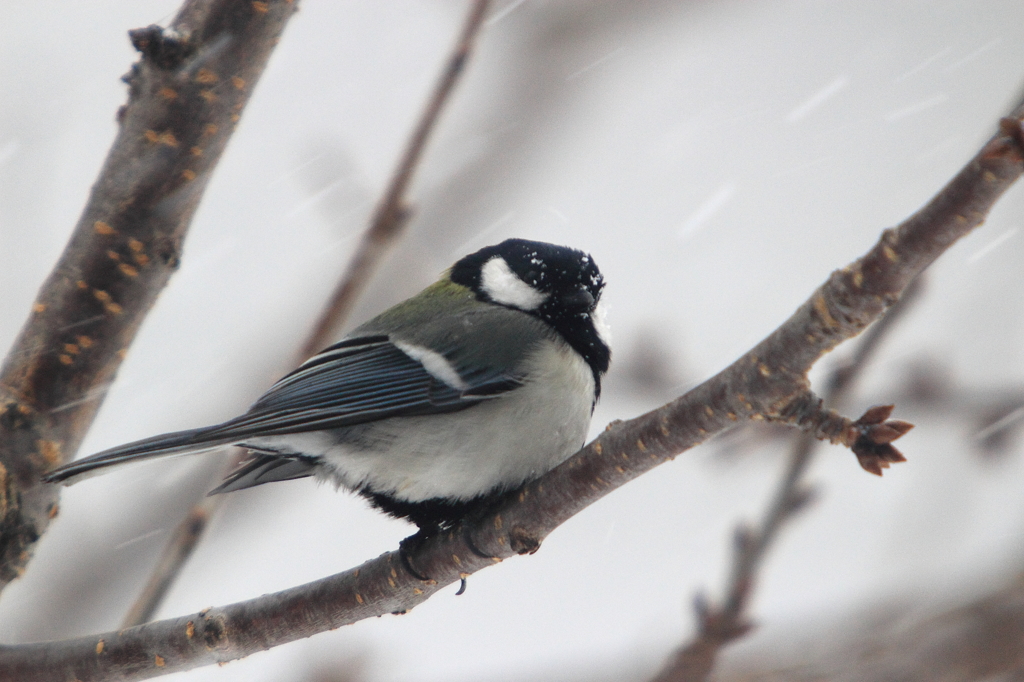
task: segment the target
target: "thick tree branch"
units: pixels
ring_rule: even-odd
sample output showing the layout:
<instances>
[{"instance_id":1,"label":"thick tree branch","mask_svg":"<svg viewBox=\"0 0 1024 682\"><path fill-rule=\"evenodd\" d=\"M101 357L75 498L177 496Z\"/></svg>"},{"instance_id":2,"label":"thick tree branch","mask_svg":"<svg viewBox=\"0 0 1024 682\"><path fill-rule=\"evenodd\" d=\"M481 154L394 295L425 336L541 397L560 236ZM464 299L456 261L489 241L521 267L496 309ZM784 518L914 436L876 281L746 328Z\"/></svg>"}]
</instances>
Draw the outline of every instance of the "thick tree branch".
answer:
<instances>
[{"instance_id":1,"label":"thick tree branch","mask_svg":"<svg viewBox=\"0 0 1024 682\"><path fill-rule=\"evenodd\" d=\"M725 370L669 404L627 422L617 422L565 463L511 495L493 510L450 531L407 546L407 561L429 581L415 578L395 550L357 568L295 588L224 607L109 633L59 642L0 647L0 676L24 681L89 680L136 680L229 660L373 616L408 611L446 585L510 556L536 551L543 539L568 518L618 487L734 424L740 418L781 421L799 426L819 437L851 446L873 430L824 409L810 391L806 373L818 359L842 341L854 337L898 299L912 279L959 238L981 223L987 211L1024 170L1024 142L1019 109L1003 128L929 204L897 228L887 230L867 255L833 274L789 320Z\"/></svg>"},{"instance_id":2,"label":"thick tree branch","mask_svg":"<svg viewBox=\"0 0 1024 682\"><path fill-rule=\"evenodd\" d=\"M406 194L411 177L422 156L423 149L445 105L449 101L481 29L489 0L474 0L452 52L445 64L441 76L418 122L378 207L332 297L309 335L292 366L297 366L329 344L348 316L372 275L393 244L402 236L408 216ZM128 627L149 621L197 545L210 519L227 498L222 495L205 497L197 502L172 533L146 586L125 617L123 626ZM246 456L244 450L238 450L238 455L232 459L236 465Z\"/></svg>"},{"instance_id":3,"label":"thick tree branch","mask_svg":"<svg viewBox=\"0 0 1024 682\"><path fill-rule=\"evenodd\" d=\"M294 0L188 0L167 30L155 26L130 32L132 41L143 56L128 75L129 101L119 112L120 130L67 247L32 307L32 314L0 370L0 587L24 570L34 544L57 511L58 487L39 483L41 473L72 458L93 419L141 322L178 264L182 241L212 172L279 37L295 8Z\"/></svg>"}]
</instances>

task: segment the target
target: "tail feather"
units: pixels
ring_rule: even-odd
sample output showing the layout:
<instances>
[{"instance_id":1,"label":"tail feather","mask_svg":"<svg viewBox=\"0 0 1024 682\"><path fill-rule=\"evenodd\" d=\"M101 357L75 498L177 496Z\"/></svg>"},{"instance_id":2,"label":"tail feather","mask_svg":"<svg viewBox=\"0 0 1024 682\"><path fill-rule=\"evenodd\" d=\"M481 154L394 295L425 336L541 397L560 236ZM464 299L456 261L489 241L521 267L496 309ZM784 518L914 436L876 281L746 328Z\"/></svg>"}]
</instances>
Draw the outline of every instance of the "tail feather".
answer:
<instances>
[{"instance_id":1,"label":"tail feather","mask_svg":"<svg viewBox=\"0 0 1024 682\"><path fill-rule=\"evenodd\" d=\"M165 434L137 441L106 450L80 460L74 461L47 473L41 479L46 482L70 485L100 473L104 473L106 469L126 463L169 456L192 454L215 449L236 442L233 437L207 437L210 427L201 428Z\"/></svg>"},{"instance_id":2,"label":"tail feather","mask_svg":"<svg viewBox=\"0 0 1024 682\"><path fill-rule=\"evenodd\" d=\"M271 482L290 480L313 476L316 470L317 462L316 458L294 455L284 455L264 453L254 453L251 457L226 477L222 483L207 494L213 495L240 490Z\"/></svg>"}]
</instances>

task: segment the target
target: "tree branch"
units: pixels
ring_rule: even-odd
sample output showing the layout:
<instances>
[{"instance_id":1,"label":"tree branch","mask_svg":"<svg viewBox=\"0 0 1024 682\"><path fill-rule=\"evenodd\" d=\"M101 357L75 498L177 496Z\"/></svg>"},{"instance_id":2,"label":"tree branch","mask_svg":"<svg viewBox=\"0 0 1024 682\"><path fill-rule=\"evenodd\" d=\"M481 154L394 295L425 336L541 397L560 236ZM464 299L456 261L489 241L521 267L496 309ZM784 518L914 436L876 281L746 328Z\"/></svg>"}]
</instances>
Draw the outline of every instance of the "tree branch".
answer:
<instances>
[{"instance_id":1,"label":"tree branch","mask_svg":"<svg viewBox=\"0 0 1024 682\"><path fill-rule=\"evenodd\" d=\"M300 364L331 342L336 331L344 322L379 264L390 249L402 236L409 214L405 195L412 175L420 159L427 140L462 73L481 29L489 0L474 0L452 52L445 64L442 74L416 126L376 212L331 299L305 342L293 366ZM197 545L210 519L226 499L223 495L202 497L173 531L147 584L124 618L123 627L128 627L149 621ZM239 450L238 456L232 458L236 466L246 453Z\"/></svg>"},{"instance_id":2,"label":"tree branch","mask_svg":"<svg viewBox=\"0 0 1024 682\"><path fill-rule=\"evenodd\" d=\"M746 634L752 627L746 614L752 598L758 572L768 552L782 530L813 498L813 491L803 482L818 442L811 433L804 432L795 437L787 466L776 491L756 529L742 524L735 530L733 558L725 597L719 607L712 606L704 595L698 594L694 601L699 631L691 642L677 650L663 670L654 678L653 682L701 682L707 679L715 665L721 648ZM883 317L866 332L850 361L836 368L828 380L825 404L838 408L847 397L856 377L864 368L884 338L920 294L921 282L920 278L913 280L897 303L893 305Z\"/></svg>"},{"instance_id":3,"label":"tree branch","mask_svg":"<svg viewBox=\"0 0 1024 682\"><path fill-rule=\"evenodd\" d=\"M616 488L734 424L740 418L777 421L796 425L819 437L852 447L876 435L886 425L855 422L823 408L810 391L806 372L824 354L880 317L920 272L954 242L980 224L988 210L1024 170L1024 135L1020 124L1024 110L1016 110L1012 119L1003 119L1001 130L931 202L897 228L888 230L865 256L835 273L784 324L726 369L669 404L629 421L612 423L601 435L560 466L510 495L496 508L481 517L407 547L406 559L425 580L414 577L395 550L348 571L278 593L202 612L99 635L58 642L0 647L0 677L30 681L142 679L230 660L370 617L408 611L448 584L513 555L534 552L546 536L571 516Z\"/></svg>"},{"instance_id":4,"label":"tree branch","mask_svg":"<svg viewBox=\"0 0 1024 682\"><path fill-rule=\"evenodd\" d=\"M188 0L168 29L152 26L129 33L142 57L127 77L130 99L119 112L120 131L64 253L40 291L30 317L0 370L0 588L23 571L34 545L58 511L58 486L40 484L40 474L73 456L92 421L140 324L179 263L181 244L211 174L276 43L295 8L294 0Z\"/></svg>"}]
</instances>

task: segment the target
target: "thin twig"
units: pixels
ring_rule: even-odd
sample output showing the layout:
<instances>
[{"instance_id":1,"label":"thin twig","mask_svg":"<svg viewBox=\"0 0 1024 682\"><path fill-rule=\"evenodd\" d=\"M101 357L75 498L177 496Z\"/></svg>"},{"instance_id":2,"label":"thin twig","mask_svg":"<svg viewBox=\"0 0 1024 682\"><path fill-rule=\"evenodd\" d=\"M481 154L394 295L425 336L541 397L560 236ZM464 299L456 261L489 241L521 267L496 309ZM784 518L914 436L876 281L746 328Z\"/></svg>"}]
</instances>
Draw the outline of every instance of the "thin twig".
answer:
<instances>
[{"instance_id":1,"label":"thin twig","mask_svg":"<svg viewBox=\"0 0 1024 682\"><path fill-rule=\"evenodd\" d=\"M302 347L295 365L299 364L330 343L335 332L345 321L379 263L401 236L409 214L405 197L409 182L421 158L427 140L462 73L481 28L489 0L474 0L452 53L409 141L377 210L331 299ZM208 519L212 517L227 498L222 495L204 497L194 505L186 517L173 531L147 584L124 618L123 628L150 621L200 540ZM243 449L235 449L236 453L230 458L235 467L247 455Z\"/></svg>"},{"instance_id":2,"label":"thin twig","mask_svg":"<svg viewBox=\"0 0 1024 682\"><path fill-rule=\"evenodd\" d=\"M880 240L864 257L834 273L786 322L729 367L676 400L634 419L615 423L563 464L511 494L491 512L406 547L404 554L394 550L351 570L295 588L195 614L73 640L0 647L0 679L40 682L143 679L234 659L370 617L409 611L445 586L515 554L532 553L555 527L618 487L732 426L740 418L785 422L846 446L878 445L879 436L890 438L892 427L869 418L853 421L824 408L808 388L807 373L815 362L841 342L856 336L896 302L913 279L957 240L979 225L998 198L1024 172L1024 110L1018 110L960 173L921 210L897 228L884 231Z\"/></svg>"},{"instance_id":3,"label":"thin twig","mask_svg":"<svg viewBox=\"0 0 1024 682\"><path fill-rule=\"evenodd\" d=\"M721 648L742 636L751 629L747 614L759 570L769 550L786 524L794 519L813 497L813 492L803 481L819 442L810 432L795 435L786 469L757 529L742 524L735 530L733 560L725 597L720 607L712 607L704 595L698 595L694 602L698 623L698 632L694 639L677 651L652 682L700 682L708 678ZM838 409L849 394L856 379L864 370L884 339L909 307L918 299L922 286L920 277L909 285L901 299L863 335L852 358L835 369L828 380L823 404Z\"/></svg>"},{"instance_id":4,"label":"thin twig","mask_svg":"<svg viewBox=\"0 0 1024 682\"><path fill-rule=\"evenodd\" d=\"M20 574L57 508L59 487L40 483L41 473L73 457L140 325L179 262L181 245L203 192L276 43L297 5L291 0L254 3L247 0L188 0L167 30L154 26L130 32L132 43L143 55L127 77L130 97L117 116L121 127L69 242L32 307L32 313L0 370L0 588Z\"/></svg>"}]
</instances>

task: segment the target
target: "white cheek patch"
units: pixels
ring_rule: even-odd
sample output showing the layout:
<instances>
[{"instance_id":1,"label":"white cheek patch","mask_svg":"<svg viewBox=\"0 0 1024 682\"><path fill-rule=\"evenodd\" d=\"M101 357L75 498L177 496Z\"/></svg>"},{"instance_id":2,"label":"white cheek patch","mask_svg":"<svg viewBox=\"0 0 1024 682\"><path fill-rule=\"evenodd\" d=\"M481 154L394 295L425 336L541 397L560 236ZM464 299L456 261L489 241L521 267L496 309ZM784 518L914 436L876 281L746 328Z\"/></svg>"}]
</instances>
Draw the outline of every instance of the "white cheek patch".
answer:
<instances>
[{"instance_id":1,"label":"white cheek patch","mask_svg":"<svg viewBox=\"0 0 1024 682\"><path fill-rule=\"evenodd\" d=\"M591 319L594 327L600 339L610 348L612 340L610 327L607 321L607 310L603 302L599 302L591 314Z\"/></svg>"},{"instance_id":2,"label":"white cheek patch","mask_svg":"<svg viewBox=\"0 0 1024 682\"><path fill-rule=\"evenodd\" d=\"M425 347L392 339L393 344L411 358L421 363L426 371L435 378L456 389L462 391L467 389L468 385L459 375L446 358L442 355Z\"/></svg>"},{"instance_id":3,"label":"white cheek patch","mask_svg":"<svg viewBox=\"0 0 1024 682\"><path fill-rule=\"evenodd\" d=\"M527 311L536 310L549 296L537 290L519 278L511 269L506 261L499 256L495 256L486 262L481 269L481 288L494 302Z\"/></svg>"}]
</instances>

